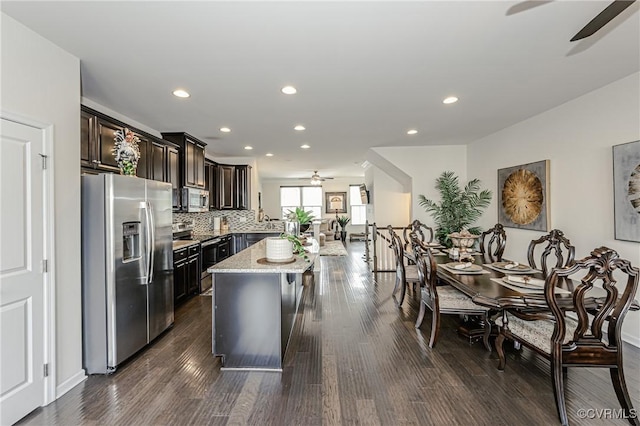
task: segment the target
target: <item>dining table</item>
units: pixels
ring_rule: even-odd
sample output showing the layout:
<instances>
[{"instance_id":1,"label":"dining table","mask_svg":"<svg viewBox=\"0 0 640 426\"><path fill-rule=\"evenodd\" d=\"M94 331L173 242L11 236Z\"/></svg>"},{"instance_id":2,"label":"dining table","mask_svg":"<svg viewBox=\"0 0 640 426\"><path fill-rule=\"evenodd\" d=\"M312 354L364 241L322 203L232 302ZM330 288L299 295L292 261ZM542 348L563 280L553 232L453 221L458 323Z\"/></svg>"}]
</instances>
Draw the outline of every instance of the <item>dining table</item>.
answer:
<instances>
[{"instance_id":1,"label":"dining table","mask_svg":"<svg viewBox=\"0 0 640 426\"><path fill-rule=\"evenodd\" d=\"M531 268L528 264L507 260L496 262L490 262L479 252L470 252L464 262L452 260L448 249L432 247L432 252L437 265L437 276L441 282L450 285L471 298L478 305L491 308L494 312L493 319L504 310L516 310L522 313L548 312L550 309L544 295L544 277L542 271ZM573 311L573 292L578 283L568 279L559 282L556 292L556 299L560 308L567 311ZM463 323L458 330L460 334L470 338L483 335L485 324L477 323ZM602 288L592 288L589 297L584 300L587 309L596 307L604 301L606 293ZM415 255L409 250L404 253L408 261L415 262ZM640 310L640 305L635 299L629 308L633 311Z\"/></svg>"}]
</instances>

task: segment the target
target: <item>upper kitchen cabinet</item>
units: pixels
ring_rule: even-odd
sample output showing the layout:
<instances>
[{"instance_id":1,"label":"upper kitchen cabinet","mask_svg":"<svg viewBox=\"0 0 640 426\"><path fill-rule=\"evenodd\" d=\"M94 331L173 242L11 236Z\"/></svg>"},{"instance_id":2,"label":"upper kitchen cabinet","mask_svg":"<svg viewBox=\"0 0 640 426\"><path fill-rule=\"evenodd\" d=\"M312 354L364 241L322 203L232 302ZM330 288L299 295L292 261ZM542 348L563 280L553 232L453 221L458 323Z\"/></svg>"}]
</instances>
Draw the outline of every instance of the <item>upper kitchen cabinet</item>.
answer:
<instances>
[{"instance_id":1,"label":"upper kitchen cabinet","mask_svg":"<svg viewBox=\"0 0 640 426\"><path fill-rule=\"evenodd\" d=\"M218 200L220 209L233 209L246 210L250 209L251 189L251 166L245 165L228 165L218 164Z\"/></svg>"},{"instance_id":2,"label":"upper kitchen cabinet","mask_svg":"<svg viewBox=\"0 0 640 426\"><path fill-rule=\"evenodd\" d=\"M137 177L161 181L172 182L171 178L175 175L176 183L178 178L178 172L171 173L170 152L174 152L176 160L175 165L177 170L178 147L174 144L142 131L87 107L81 106L81 165L84 173L110 172L119 173L120 171L113 154L113 149L115 145L115 133L119 130L124 132L124 128L129 128L139 139L138 145L140 152L136 173Z\"/></svg>"},{"instance_id":3,"label":"upper kitchen cabinet","mask_svg":"<svg viewBox=\"0 0 640 426\"><path fill-rule=\"evenodd\" d=\"M178 145L181 149L180 164L182 167L181 180L182 186L205 189L205 160L204 151L207 144L184 132L177 133L162 133L163 138Z\"/></svg>"},{"instance_id":4,"label":"upper kitchen cabinet","mask_svg":"<svg viewBox=\"0 0 640 426\"><path fill-rule=\"evenodd\" d=\"M110 120L106 117L99 115L94 111L83 108L81 114L81 166L99 171L120 172L113 154L113 150L115 143L115 132L119 130L124 131L124 126L120 123Z\"/></svg>"},{"instance_id":5,"label":"upper kitchen cabinet","mask_svg":"<svg viewBox=\"0 0 640 426\"><path fill-rule=\"evenodd\" d=\"M242 210L251 210L251 166L245 165L236 165L235 170L236 203L236 208Z\"/></svg>"},{"instance_id":6,"label":"upper kitchen cabinet","mask_svg":"<svg viewBox=\"0 0 640 426\"><path fill-rule=\"evenodd\" d=\"M218 191L219 209L235 209L236 200L235 189L235 166L231 165L226 165L218 164Z\"/></svg>"},{"instance_id":7,"label":"upper kitchen cabinet","mask_svg":"<svg viewBox=\"0 0 640 426\"><path fill-rule=\"evenodd\" d=\"M219 209L220 205L218 197L218 164L205 158L205 188L209 193L209 206L210 210Z\"/></svg>"}]
</instances>

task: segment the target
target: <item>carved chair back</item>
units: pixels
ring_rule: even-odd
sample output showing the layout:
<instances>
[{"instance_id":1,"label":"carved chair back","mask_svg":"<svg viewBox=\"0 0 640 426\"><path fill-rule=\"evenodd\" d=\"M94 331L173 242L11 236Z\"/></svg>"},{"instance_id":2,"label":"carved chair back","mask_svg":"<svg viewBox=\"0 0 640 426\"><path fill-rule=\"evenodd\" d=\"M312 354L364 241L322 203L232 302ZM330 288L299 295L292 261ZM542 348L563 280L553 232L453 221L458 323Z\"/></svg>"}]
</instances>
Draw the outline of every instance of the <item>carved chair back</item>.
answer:
<instances>
[{"instance_id":1,"label":"carved chair back","mask_svg":"<svg viewBox=\"0 0 640 426\"><path fill-rule=\"evenodd\" d=\"M630 262L620 258L617 252L606 247L601 247L592 251L590 256L573 263L570 267L552 270L546 280L545 287L545 297L555 319L555 328L551 339L552 357L560 355L566 332L564 312L559 306L554 288L570 277L575 284L573 291L573 305L578 318L578 324L571 340L567 345L571 348L562 357L563 364L582 364L612 366L621 361L621 353L616 353L622 350L621 329L624 318L630 307L637 289L640 270L636 267L631 266ZM607 293L593 306L585 306L585 297L589 297L589 290L597 287L601 288ZM603 341L603 325L608 321L607 342Z\"/></svg>"},{"instance_id":2,"label":"carved chair back","mask_svg":"<svg viewBox=\"0 0 640 426\"><path fill-rule=\"evenodd\" d=\"M479 241L480 247L480 251L485 259L491 262L497 262L502 260L502 256L504 252L507 238L506 233L502 224L498 223L493 227L482 233Z\"/></svg>"},{"instance_id":3,"label":"carved chair back","mask_svg":"<svg viewBox=\"0 0 640 426\"><path fill-rule=\"evenodd\" d=\"M391 241L389 247L393 250L395 257L396 268L396 272L397 278L404 282L405 278L404 260L404 246L400 238L391 225L390 224L387 228L390 240Z\"/></svg>"},{"instance_id":4,"label":"carved chair back","mask_svg":"<svg viewBox=\"0 0 640 426\"><path fill-rule=\"evenodd\" d=\"M427 246L425 246L416 232L409 233L412 244L413 252L415 256L418 275L422 291L423 302L426 302L435 312L439 311L438 307L437 278L437 265L431 249ZM424 300L425 296L428 300Z\"/></svg>"},{"instance_id":5,"label":"carved chair back","mask_svg":"<svg viewBox=\"0 0 640 426\"><path fill-rule=\"evenodd\" d=\"M433 229L416 219L413 222L403 229L403 238L405 242L405 247L404 245L405 252L412 247L412 243L410 234L413 232L416 233L416 237L420 239L423 242L430 243L433 241L434 235Z\"/></svg>"},{"instance_id":6,"label":"carved chair back","mask_svg":"<svg viewBox=\"0 0 640 426\"><path fill-rule=\"evenodd\" d=\"M569 266L573 264L575 256L575 248L561 230L553 229L550 233L530 242L527 254L529 264L533 269L538 269L535 259L536 252L541 248L540 259L540 268L545 278L553 268ZM555 258L555 264L549 262L554 260ZM552 259L548 259L552 256Z\"/></svg>"}]
</instances>

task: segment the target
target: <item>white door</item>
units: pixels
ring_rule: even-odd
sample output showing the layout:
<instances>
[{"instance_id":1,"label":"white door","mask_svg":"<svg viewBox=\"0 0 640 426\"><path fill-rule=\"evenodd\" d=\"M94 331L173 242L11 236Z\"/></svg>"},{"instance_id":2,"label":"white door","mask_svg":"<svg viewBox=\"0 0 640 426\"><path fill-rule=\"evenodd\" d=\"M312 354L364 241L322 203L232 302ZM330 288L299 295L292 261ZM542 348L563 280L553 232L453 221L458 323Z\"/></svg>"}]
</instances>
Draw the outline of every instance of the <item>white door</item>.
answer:
<instances>
[{"instance_id":1,"label":"white door","mask_svg":"<svg viewBox=\"0 0 640 426\"><path fill-rule=\"evenodd\" d=\"M44 291L45 277L43 264L44 242L44 202L43 197L44 175L41 154L45 152L43 130L1 119L0 127L0 329L0 425L9 425L14 423L36 408L43 405L45 392L44 371Z\"/></svg>"}]
</instances>

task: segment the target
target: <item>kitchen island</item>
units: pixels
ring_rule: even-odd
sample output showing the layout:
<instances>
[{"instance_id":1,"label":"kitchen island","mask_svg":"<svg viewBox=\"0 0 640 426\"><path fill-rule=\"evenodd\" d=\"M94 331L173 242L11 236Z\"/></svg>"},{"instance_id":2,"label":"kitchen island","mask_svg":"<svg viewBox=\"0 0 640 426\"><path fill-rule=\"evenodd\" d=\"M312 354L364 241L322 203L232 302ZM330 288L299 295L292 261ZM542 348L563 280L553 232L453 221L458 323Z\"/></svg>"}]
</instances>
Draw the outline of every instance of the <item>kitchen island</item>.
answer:
<instances>
[{"instance_id":1,"label":"kitchen island","mask_svg":"<svg viewBox=\"0 0 640 426\"><path fill-rule=\"evenodd\" d=\"M266 242L263 240L207 269L213 275L212 308L212 351L215 356L222 356L222 369L253 369L281 371L284 357L294 325L304 286L303 275L312 271L318 248L316 241L310 246L309 262L296 255L292 263L266 263Z\"/></svg>"}]
</instances>

